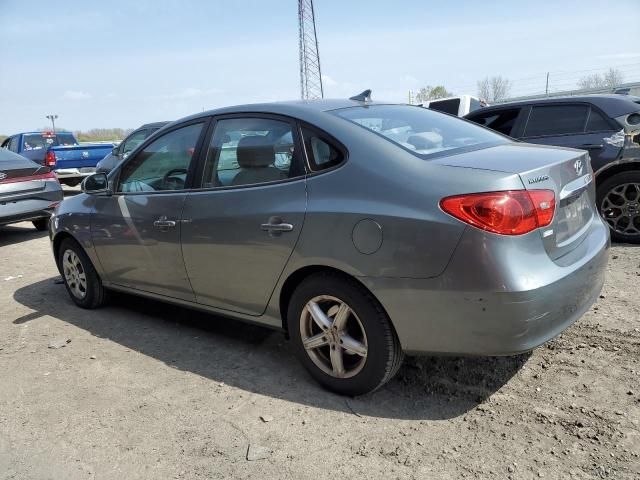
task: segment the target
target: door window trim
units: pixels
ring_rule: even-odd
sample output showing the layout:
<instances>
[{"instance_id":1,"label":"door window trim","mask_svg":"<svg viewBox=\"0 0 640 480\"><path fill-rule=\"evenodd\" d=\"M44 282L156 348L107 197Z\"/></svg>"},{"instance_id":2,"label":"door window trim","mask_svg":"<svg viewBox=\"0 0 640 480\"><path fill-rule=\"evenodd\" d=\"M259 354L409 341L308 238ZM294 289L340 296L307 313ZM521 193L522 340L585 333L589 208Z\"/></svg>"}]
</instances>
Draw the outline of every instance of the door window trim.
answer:
<instances>
[{"instance_id":1,"label":"door window trim","mask_svg":"<svg viewBox=\"0 0 640 480\"><path fill-rule=\"evenodd\" d=\"M212 119L208 117L199 117L173 126L169 129L163 132L161 136L150 135L136 148L135 154L130 155L116 166L116 171L110 181L114 187L113 196L124 195L155 195L184 193L193 190L192 186L195 179L196 169L200 163L200 157L202 153L203 142L208 132ZM123 167L136 158L147 146L166 135L183 128L191 126L197 124L202 124L202 128L196 144L194 152L190 162L185 183L185 188L178 190L145 191L141 192L128 192L116 191L120 184L120 177Z\"/></svg>"},{"instance_id":2,"label":"door window trim","mask_svg":"<svg viewBox=\"0 0 640 480\"><path fill-rule=\"evenodd\" d=\"M202 147L197 167L194 174L194 183L189 191L212 191L233 190L268 186L299 181L304 181L309 174L309 169L305 160L304 147L298 127L297 119L284 115L260 112L235 112L215 115L211 118ZM218 123L223 120L234 119L244 119L246 118L255 118L268 119L288 123L291 127L294 144L294 156L292 161L300 162L302 167L303 173L297 176L280 180L271 181L241 185L235 185L208 187L203 187L204 173L209 148Z\"/></svg>"}]
</instances>

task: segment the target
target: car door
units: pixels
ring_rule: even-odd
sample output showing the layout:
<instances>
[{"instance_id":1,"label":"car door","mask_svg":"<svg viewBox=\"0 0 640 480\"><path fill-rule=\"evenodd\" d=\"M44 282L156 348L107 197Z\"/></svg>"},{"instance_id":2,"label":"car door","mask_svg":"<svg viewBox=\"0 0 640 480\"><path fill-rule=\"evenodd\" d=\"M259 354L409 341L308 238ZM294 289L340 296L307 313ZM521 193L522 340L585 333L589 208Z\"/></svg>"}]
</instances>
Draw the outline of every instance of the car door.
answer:
<instances>
[{"instance_id":1,"label":"car door","mask_svg":"<svg viewBox=\"0 0 640 480\"><path fill-rule=\"evenodd\" d=\"M230 116L219 118L215 124L203 163L201 189L188 193L183 210L182 246L186 269L198 303L222 309L254 315L263 314L275 286L295 246L303 225L306 208L306 184L303 157L294 121L274 116Z\"/></svg>"},{"instance_id":2,"label":"car door","mask_svg":"<svg viewBox=\"0 0 640 480\"><path fill-rule=\"evenodd\" d=\"M621 128L614 128L613 124L595 107L582 103L565 103L567 104L537 105L532 105L522 136L522 140L531 143L575 148L589 151L594 170L597 170L597 166L616 159L621 151L620 147L616 147L603 140Z\"/></svg>"},{"instance_id":3,"label":"car door","mask_svg":"<svg viewBox=\"0 0 640 480\"><path fill-rule=\"evenodd\" d=\"M191 184L207 122L201 119L177 127L152 141L122 163L113 178L114 195L97 197L91 224L93 242L99 259L108 280L114 284L165 296L191 301L195 298L187 277L181 250L180 239L183 226L181 219L187 189Z\"/></svg>"}]
</instances>

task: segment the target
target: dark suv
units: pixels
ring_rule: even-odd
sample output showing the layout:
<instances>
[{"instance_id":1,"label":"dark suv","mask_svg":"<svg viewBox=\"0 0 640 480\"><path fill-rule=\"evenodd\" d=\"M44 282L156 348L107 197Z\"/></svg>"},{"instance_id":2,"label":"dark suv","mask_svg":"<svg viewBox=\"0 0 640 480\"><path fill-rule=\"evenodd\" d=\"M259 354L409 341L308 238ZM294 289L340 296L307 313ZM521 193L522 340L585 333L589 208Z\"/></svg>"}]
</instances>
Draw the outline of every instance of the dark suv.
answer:
<instances>
[{"instance_id":1,"label":"dark suv","mask_svg":"<svg viewBox=\"0 0 640 480\"><path fill-rule=\"evenodd\" d=\"M589 151L596 181L598 209L611 228L613 240L640 244L640 97L613 94L609 95L591 95L568 97L547 98L506 103L479 109L465 116L469 120L524 142L582 149Z\"/></svg>"}]
</instances>

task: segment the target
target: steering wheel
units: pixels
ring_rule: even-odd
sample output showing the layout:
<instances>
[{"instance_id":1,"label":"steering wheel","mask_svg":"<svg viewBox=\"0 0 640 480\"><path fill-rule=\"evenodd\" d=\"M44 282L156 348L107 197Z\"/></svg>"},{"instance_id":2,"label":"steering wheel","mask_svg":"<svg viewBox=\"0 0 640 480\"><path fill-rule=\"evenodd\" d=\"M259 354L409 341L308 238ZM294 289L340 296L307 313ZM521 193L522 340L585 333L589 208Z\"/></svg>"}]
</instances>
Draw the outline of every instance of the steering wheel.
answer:
<instances>
[{"instance_id":1,"label":"steering wheel","mask_svg":"<svg viewBox=\"0 0 640 480\"><path fill-rule=\"evenodd\" d=\"M162 179L162 183L163 187L170 187L168 189L173 189L182 188L184 185L184 180L174 175L181 174L187 174L188 170L184 168L175 168L166 173Z\"/></svg>"}]
</instances>

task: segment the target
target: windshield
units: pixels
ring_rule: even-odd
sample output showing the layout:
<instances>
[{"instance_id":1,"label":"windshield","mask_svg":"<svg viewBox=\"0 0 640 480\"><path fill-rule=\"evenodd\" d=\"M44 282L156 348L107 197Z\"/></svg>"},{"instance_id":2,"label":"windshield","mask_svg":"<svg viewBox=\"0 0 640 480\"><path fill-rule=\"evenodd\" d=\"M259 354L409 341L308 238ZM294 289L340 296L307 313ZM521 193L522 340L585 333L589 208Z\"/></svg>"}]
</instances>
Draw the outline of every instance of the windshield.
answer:
<instances>
[{"instance_id":1,"label":"windshield","mask_svg":"<svg viewBox=\"0 0 640 480\"><path fill-rule=\"evenodd\" d=\"M452 152L459 149L471 147L485 146L510 142L501 136L462 120L418 106L402 105L373 105L364 107L354 107L332 111L333 113L380 135L419 156L426 156L442 152Z\"/></svg>"},{"instance_id":2,"label":"windshield","mask_svg":"<svg viewBox=\"0 0 640 480\"><path fill-rule=\"evenodd\" d=\"M75 139L71 133L58 133L54 134L44 133L37 133L35 134L27 134L23 136L23 150L30 150L45 149L51 146L63 146L76 145L77 143Z\"/></svg>"}]
</instances>

